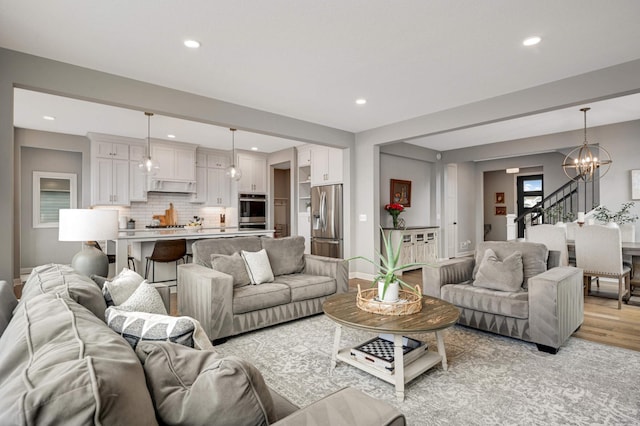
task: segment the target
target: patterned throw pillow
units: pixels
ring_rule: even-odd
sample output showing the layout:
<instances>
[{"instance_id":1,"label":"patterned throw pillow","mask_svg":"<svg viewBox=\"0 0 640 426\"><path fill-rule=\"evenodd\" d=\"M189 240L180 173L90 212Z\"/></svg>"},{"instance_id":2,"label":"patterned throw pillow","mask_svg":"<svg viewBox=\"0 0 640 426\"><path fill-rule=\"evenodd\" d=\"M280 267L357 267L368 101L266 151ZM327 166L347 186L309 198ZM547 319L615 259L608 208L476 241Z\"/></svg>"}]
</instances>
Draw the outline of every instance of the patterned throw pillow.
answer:
<instances>
[{"instance_id":1,"label":"patterned throw pillow","mask_svg":"<svg viewBox=\"0 0 640 426\"><path fill-rule=\"evenodd\" d=\"M157 314L166 315L168 314L162 298L156 289L146 281L143 281L125 302L117 306L118 309L126 311L136 311Z\"/></svg>"},{"instance_id":2,"label":"patterned throw pillow","mask_svg":"<svg viewBox=\"0 0 640 426\"><path fill-rule=\"evenodd\" d=\"M241 253L246 265L247 270L252 284L259 284L274 281L274 277L268 257L267 252L263 249L257 252L250 252L243 250Z\"/></svg>"},{"instance_id":3,"label":"patterned throw pillow","mask_svg":"<svg viewBox=\"0 0 640 426\"><path fill-rule=\"evenodd\" d=\"M135 349L140 341L167 341L180 344L188 347L198 349L213 350L213 346L198 321L189 317L177 317L139 312L122 311L117 307L109 307L106 312L106 318L108 326L122 337Z\"/></svg>"},{"instance_id":4,"label":"patterned throw pillow","mask_svg":"<svg viewBox=\"0 0 640 426\"><path fill-rule=\"evenodd\" d=\"M484 256L480 265L473 285L480 287L503 291L517 291L521 288L523 281L523 268L522 253L516 250L510 255L502 260L499 260L493 249L486 249Z\"/></svg>"},{"instance_id":5,"label":"patterned throw pillow","mask_svg":"<svg viewBox=\"0 0 640 426\"><path fill-rule=\"evenodd\" d=\"M110 281L105 282L102 290L107 306L119 305L125 302L134 292L137 288L144 280L144 278L135 272L125 267L121 272Z\"/></svg>"},{"instance_id":6,"label":"patterned throw pillow","mask_svg":"<svg viewBox=\"0 0 640 426\"><path fill-rule=\"evenodd\" d=\"M211 261L212 269L232 276L234 280L233 287L241 287L252 283L248 274L244 259L237 252L232 255L211 254Z\"/></svg>"}]
</instances>

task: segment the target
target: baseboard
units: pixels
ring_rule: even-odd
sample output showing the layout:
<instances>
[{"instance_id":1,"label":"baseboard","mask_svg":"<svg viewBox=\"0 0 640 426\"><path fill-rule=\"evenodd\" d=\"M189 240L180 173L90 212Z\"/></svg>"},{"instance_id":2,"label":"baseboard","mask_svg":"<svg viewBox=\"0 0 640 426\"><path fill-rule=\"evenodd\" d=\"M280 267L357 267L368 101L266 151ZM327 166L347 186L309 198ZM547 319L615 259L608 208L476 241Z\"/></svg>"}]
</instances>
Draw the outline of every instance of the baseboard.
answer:
<instances>
[{"instance_id":1,"label":"baseboard","mask_svg":"<svg viewBox=\"0 0 640 426\"><path fill-rule=\"evenodd\" d=\"M362 272L355 271L349 273L349 279L354 279L354 278L366 280L371 281L375 278L375 275Z\"/></svg>"}]
</instances>

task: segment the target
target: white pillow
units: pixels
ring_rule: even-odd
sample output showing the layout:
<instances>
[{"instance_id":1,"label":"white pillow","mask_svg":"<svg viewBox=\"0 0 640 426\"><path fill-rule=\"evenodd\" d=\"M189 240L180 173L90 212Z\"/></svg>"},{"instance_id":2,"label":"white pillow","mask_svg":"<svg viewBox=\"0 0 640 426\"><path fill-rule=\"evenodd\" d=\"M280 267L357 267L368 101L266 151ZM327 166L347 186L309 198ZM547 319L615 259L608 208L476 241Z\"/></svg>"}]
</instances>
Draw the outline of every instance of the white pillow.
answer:
<instances>
[{"instance_id":1,"label":"white pillow","mask_svg":"<svg viewBox=\"0 0 640 426\"><path fill-rule=\"evenodd\" d=\"M119 305L125 302L134 292L144 280L144 278L135 272L127 268L123 268L121 272L110 281L105 282L102 290L107 302L111 301L115 305Z\"/></svg>"},{"instance_id":2,"label":"white pillow","mask_svg":"<svg viewBox=\"0 0 640 426\"><path fill-rule=\"evenodd\" d=\"M145 279L138 287L128 299L123 303L117 306L118 309L128 311L146 312L147 313L168 315L164 304L162 298L154 286L150 285Z\"/></svg>"},{"instance_id":3,"label":"white pillow","mask_svg":"<svg viewBox=\"0 0 640 426\"><path fill-rule=\"evenodd\" d=\"M274 277L268 257L267 252L263 249L257 252L250 252L242 250L241 254L244 261L252 284L259 284L274 281Z\"/></svg>"}]
</instances>

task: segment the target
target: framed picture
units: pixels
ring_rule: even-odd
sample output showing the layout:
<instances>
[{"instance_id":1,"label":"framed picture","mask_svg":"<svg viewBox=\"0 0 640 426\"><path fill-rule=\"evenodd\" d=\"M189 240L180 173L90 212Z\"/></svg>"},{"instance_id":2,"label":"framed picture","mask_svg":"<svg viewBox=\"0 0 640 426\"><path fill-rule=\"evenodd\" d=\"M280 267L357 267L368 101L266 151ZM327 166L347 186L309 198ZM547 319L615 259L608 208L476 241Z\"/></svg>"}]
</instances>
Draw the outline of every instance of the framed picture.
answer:
<instances>
[{"instance_id":1,"label":"framed picture","mask_svg":"<svg viewBox=\"0 0 640 426\"><path fill-rule=\"evenodd\" d=\"M405 207L411 207L411 181L392 179L390 181L390 203L397 203L401 204Z\"/></svg>"},{"instance_id":2,"label":"framed picture","mask_svg":"<svg viewBox=\"0 0 640 426\"><path fill-rule=\"evenodd\" d=\"M636 200L640 199L640 170L631 170L631 193L632 191L631 198L632 200Z\"/></svg>"},{"instance_id":3,"label":"framed picture","mask_svg":"<svg viewBox=\"0 0 640 426\"><path fill-rule=\"evenodd\" d=\"M504 204L505 202L505 193L503 192L496 192L495 195L495 203L498 204Z\"/></svg>"},{"instance_id":4,"label":"framed picture","mask_svg":"<svg viewBox=\"0 0 640 426\"><path fill-rule=\"evenodd\" d=\"M495 209L495 215L505 216L507 214L507 210L506 206L496 206Z\"/></svg>"}]
</instances>

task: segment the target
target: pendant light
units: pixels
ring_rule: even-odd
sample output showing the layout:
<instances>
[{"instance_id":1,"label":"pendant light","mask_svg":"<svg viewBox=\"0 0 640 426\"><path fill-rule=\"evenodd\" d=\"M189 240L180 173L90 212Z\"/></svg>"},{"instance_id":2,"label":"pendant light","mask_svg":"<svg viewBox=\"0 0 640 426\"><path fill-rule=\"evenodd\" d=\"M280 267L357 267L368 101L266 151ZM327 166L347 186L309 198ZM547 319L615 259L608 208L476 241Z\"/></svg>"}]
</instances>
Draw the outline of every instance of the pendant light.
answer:
<instances>
[{"instance_id":1,"label":"pendant light","mask_svg":"<svg viewBox=\"0 0 640 426\"><path fill-rule=\"evenodd\" d=\"M232 156L231 165L225 169L226 176L233 180L238 181L242 178L242 172L235 164L236 159L235 154L235 140L234 136L237 129L233 128L229 128L232 133Z\"/></svg>"},{"instance_id":2,"label":"pendant light","mask_svg":"<svg viewBox=\"0 0 640 426\"><path fill-rule=\"evenodd\" d=\"M612 159L608 151L603 147L589 144L587 140L587 132L586 113L591 109L587 107L579 109L584 113L584 140L583 145L575 148L565 157L562 166L564 172L571 180L589 182L599 177L603 177L608 171L612 163Z\"/></svg>"},{"instance_id":3,"label":"pendant light","mask_svg":"<svg viewBox=\"0 0 640 426\"><path fill-rule=\"evenodd\" d=\"M146 156L142 158L138 164L139 170L146 174L152 175L156 173L159 168L158 163L151 158L150 141L151 141L150 130L150 119L154 114L150 112L143 113L147 116L148 126L147 145L147 149Z\"/></svg>"}]
</instances>

